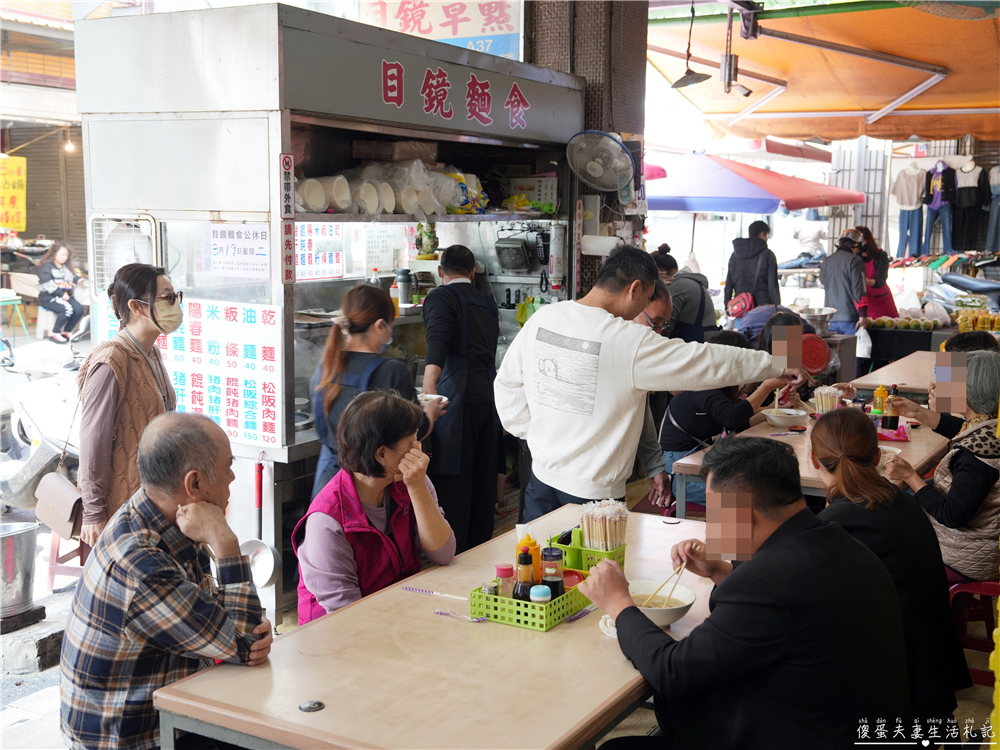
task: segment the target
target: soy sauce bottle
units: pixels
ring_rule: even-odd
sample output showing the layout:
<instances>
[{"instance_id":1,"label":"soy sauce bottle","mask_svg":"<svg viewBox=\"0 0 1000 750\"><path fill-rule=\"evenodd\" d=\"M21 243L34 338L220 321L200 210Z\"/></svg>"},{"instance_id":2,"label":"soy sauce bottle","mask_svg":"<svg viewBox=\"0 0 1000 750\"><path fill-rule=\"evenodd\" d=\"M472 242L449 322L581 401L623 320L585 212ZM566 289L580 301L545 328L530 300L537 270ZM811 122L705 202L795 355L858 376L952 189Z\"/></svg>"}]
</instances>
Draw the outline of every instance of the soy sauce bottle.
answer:
<instances>
[{"instance_id":1,"label":"soy sauce bottle","mask_svg":"<svg viewBox=\"0 0 1000 750\"><path fill-rule=\"evenodd\" d=\"M890 389L883 406L883 415L881 421L881 427L891 431L897 430L899 425L899 418L897 406L895 402L898 397L898 392L897 385L893 384Z\"/></svg>"},{"instance_id":2,"label":"soy sauce bottle","mask_svg":"<svg viewBox=\"0 0 1000 750\"><path fill-rule=\"evenodd\" d=\"M534 572L532 556L528 546L522 546L518 559L517 581L515 584L512 594L512 599L530 602L530 593L531 589L534 584L533 576Z\"/></svg>"}]
</instances>

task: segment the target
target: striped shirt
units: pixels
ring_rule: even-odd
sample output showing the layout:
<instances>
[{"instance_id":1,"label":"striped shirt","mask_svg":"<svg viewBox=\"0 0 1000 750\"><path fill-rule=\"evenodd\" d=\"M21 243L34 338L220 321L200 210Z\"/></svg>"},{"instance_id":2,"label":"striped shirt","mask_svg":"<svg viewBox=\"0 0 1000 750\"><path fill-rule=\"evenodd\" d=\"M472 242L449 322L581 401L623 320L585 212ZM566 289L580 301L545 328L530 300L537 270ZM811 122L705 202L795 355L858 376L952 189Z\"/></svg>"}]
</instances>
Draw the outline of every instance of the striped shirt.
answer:
<instances>
[{"instance_id":1,"label":"striped shirt","mask_svg":"<svg viewBox=\"0 0 1000 750\"><path fill-rule=\"evenodd\" d=\"M71 749L154 748L159 747L159 721L153 702L154 691L213 664L215 659L244 664L249 663L251 644L258 638L252 632L264 616L251 576L247 557L218 558L218 585L212 577L207 549L184 536L140 489L110 520L87 561L75 594L61 650L61 729Z\"/></svg>"}]
</instances>

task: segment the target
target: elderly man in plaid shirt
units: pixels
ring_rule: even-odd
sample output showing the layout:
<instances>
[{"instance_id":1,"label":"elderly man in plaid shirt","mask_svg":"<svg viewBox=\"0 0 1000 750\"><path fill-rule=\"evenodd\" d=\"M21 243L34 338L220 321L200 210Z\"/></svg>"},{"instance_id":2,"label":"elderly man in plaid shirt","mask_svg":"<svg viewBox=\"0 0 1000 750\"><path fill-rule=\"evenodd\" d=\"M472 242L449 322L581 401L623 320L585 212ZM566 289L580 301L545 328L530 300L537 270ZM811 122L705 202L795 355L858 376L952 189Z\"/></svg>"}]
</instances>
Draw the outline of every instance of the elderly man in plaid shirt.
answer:
<instances>
[{"instance_id":1,"label":"elderly man in plaid shirt","mask_svg":"<svg viewBox=\"0 0 1000 750\"><path fill-rule=\"evenodd\" d=\"M151 421L141 438L138 457L142 488L112 517L89 557L75 595L61 650L61 727L69 747L89 749L134 748L140 750L159 747L158 717L153 705L153 691L213 664L216 659L253 666L266 662L273 637L252 582L248 559L240 554L238 540L225 519L233 476L230 444L223 430L205 416L168 412ZM213 580L208 556L214 553L219 577Z\"/></svg>"}]
</instances>

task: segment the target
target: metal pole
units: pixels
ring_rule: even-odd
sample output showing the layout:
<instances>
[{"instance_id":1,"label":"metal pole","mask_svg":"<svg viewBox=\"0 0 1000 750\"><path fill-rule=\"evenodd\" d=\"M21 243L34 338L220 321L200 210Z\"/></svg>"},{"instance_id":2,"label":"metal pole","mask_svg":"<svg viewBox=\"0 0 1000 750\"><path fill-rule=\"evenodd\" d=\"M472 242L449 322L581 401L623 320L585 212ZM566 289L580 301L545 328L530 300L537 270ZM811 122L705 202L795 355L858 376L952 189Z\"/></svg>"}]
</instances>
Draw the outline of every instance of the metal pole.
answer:
<instances>
[{"instance_id":1,"label":"metal pole","mask_svg":"<svg viewBox=\"0 0 1000 750\"><path fill-rule=\"evenodd\" d=\"M858 48L827 41L769 29L758 27L758 36L765 36L781 40L859 57L944 76L950 71L946 68L885 53Z\"/></svg>"}]
</instances>

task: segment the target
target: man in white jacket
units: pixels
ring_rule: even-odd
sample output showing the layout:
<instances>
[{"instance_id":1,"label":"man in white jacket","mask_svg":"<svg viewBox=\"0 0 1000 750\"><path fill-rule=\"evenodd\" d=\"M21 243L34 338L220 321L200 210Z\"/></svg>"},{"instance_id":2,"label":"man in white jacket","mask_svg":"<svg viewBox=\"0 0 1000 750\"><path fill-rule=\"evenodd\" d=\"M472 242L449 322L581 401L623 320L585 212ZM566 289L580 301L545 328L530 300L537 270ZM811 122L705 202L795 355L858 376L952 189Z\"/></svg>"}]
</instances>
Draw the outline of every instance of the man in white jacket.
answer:
<instances>
[{"instance_id":1,"label":"man in white jacket","mask_svg":"<svg viewBox=\"0 0 1000 750\"><path fill-rule=\"evenodd\" d=\"M544 306L530 318L507 351L494 384L496 407L505 430L528 442L533 461L532 472L525 494L525 522L568 504L604 498L624 498L627 479L631 473L642 428L646 393L653 391L706 390L783 376L799 384L809 377L802 371L772 367L769 353L667 339L631 322L645 308L659 274L653 258L639 248L625 247L613 252L603 263L594 287L583 299Z\"/></svg>"}]
</instances>

